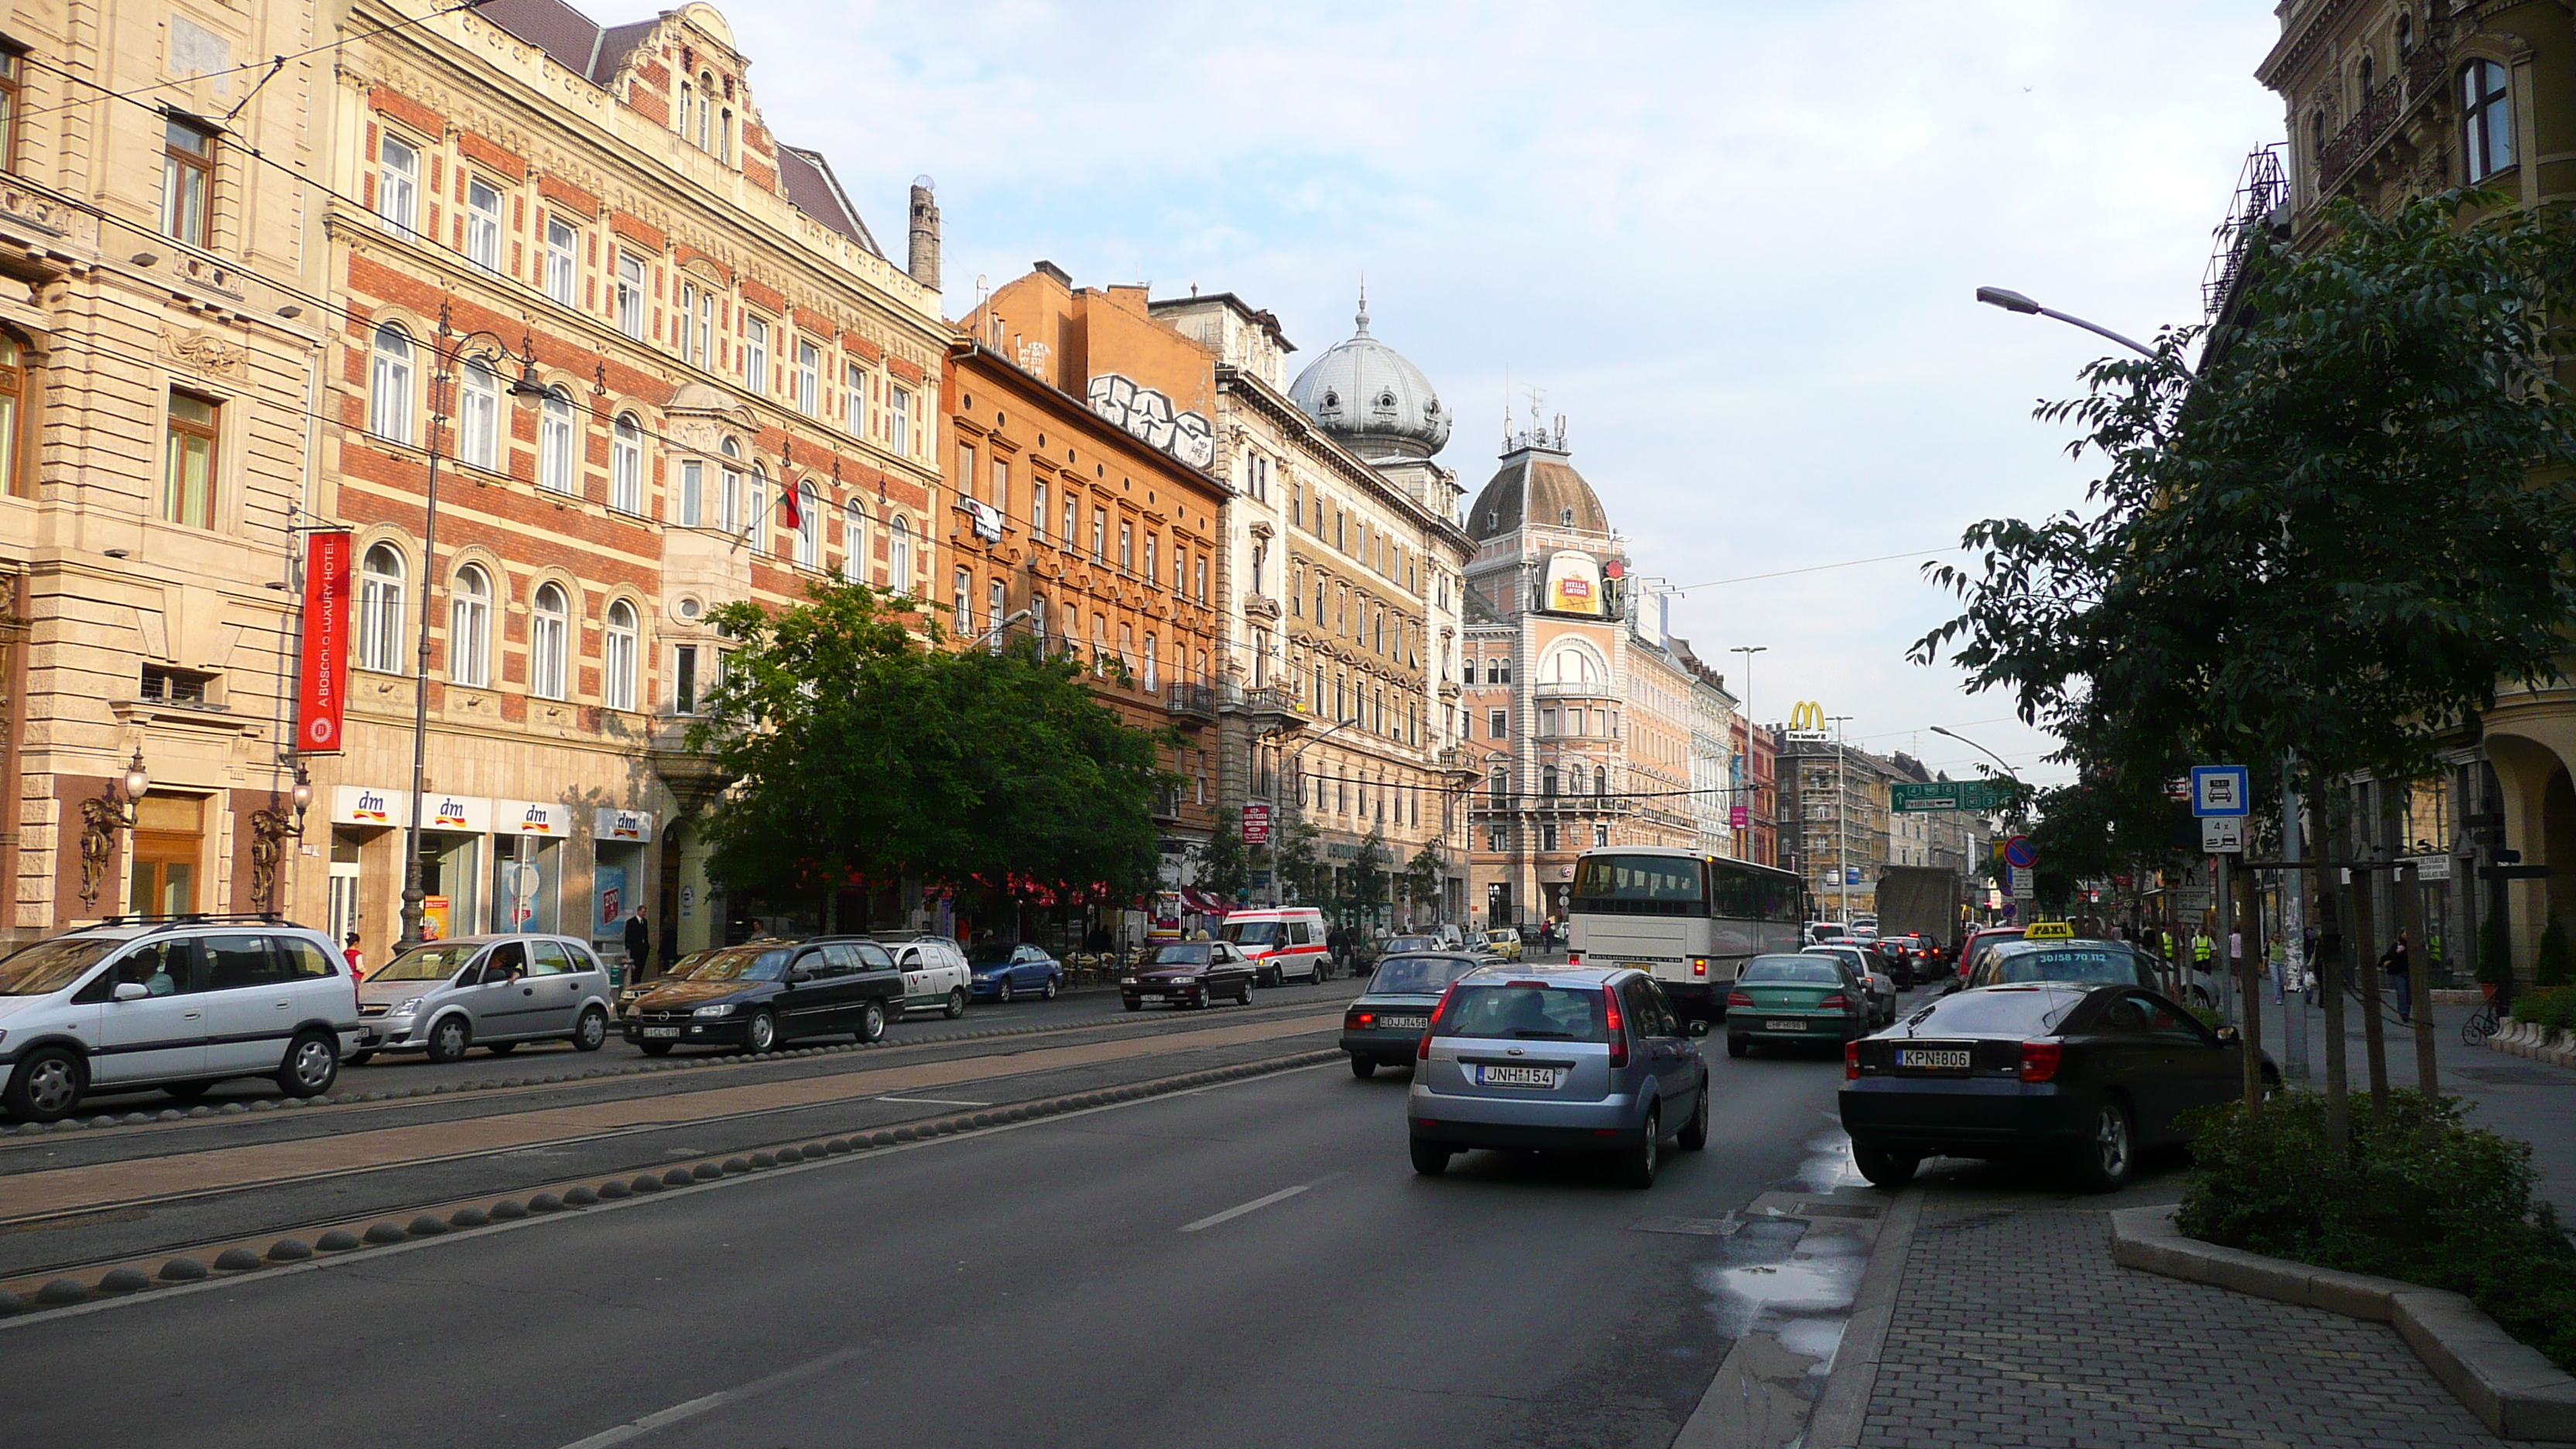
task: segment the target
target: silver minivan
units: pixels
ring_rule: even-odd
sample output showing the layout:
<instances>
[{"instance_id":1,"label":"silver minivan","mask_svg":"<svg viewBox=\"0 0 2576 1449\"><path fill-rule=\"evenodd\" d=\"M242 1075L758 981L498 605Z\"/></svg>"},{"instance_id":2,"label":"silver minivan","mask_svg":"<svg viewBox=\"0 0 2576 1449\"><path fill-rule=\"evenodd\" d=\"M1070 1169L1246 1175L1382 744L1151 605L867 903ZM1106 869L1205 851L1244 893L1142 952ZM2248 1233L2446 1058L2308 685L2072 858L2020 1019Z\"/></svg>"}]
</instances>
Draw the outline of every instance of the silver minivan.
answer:
<instances>
[{"instance_id":1,"label":"silver minivan","mask_svg":"<svg viewBox=\"0 0 2576 1449\"><path fill-rule=\"evenodd\" d=\"M0 960L0 1101L20 1121L53 1122L71 1114L87 1095L154 1088L189 1102L220 1080L270 1076L286 1094L310 1098L330 1091L344 1053L359 1035L358 1008L346 962L321 933L267 917L193 916L110 922L38 941Z\"/></svg>"},{"instance_id":2,"label":"silver minivan","mask_svg":"<svg viewBox=\"0 0 2576 1449\"><path fill-rule=\"evenodd\" d=\"M427 943L399 955L363 980L358 992L362 1034L349 1063L361 1064L378 1052L424 1052L432 1062L454 1062L476 1045L500 1055L527 1041L567 1040L583 1051L597 1050L607 1039L612 995L607 970L584 942L562 936L511 934L463 937Z\"/></svg>"},{"instance_id":3,"label":"silver minivan","mask_svg":"<svg viewBox=\"0 0 2576 1449\"><path fill-rule=\"evenodd\" d=\"M1478 1148L1591 1152L1614 1154L1622 1181L1637 1188L1652 1185L1666 1137L1689 1151L1705 1147L1709 1124L1709 1071L1697 1040L1707 1029L1704 1022L1684 1023L1651 976L1631 968L1536 967L1493 964L1460 977L1443 997L1419 1046L1407 1105L1412 1164L1423 1175L1439 1175L1457 1152Z\"/></svg>"}]
</instances>

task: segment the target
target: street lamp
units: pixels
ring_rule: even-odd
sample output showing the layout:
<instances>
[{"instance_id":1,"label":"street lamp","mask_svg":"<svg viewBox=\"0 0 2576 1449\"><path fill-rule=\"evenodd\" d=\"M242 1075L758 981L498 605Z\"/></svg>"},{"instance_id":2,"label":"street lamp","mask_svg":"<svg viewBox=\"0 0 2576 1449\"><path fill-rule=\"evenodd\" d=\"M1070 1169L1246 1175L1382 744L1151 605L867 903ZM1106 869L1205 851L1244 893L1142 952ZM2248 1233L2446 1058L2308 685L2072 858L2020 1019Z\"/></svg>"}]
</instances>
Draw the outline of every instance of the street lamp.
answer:
<instances>
[{"instance_id":1,"label":"street lamp","mask_svg":"<svg viewBox=\"0 0 2576 1449\"><path fill-rule=\"evenodd\" d=\"M2018 775L2004 758L1989 748L1943 726L1932 725L1931 732L1956 740L1978 750L1994 760L2003 770L2004 774L2018 785L2022 783Z\"/></svg>"},{"instance_id":2,"label":"street lamp","mask_svg":"<svg viewBox=\"0 0 2576 1449\"><path fill-rule=\"evenodd\" d=\"M432 344L433 364L421 579L421 608L417 636L410 819L406 834L405 882L402 897L403 932L397 951L422 944L425 919L422 853L422 797L425 792L428 682L436 572L435 558L441 430L447 419L442 406L454 389L456 365L478 339L488 339L489 347L478 355L478 361L508 360L518 362L518 377L509 385L508 394L523 405L549 396L536 368L531 334L524 330L520 349L514 353L500 335L481 329L456 330L452 321L452 303L442 302L438 332Z\"/></svg>"},{"instance_id":3,"label":"street lamp","mask_svg":"<svg viewBox=\"0 0 2576 1449\"><path fill-rule=\"evenodd\" d=\"M307 766L300 759L296 765L295 781L289 796L294 810L292 823L272 804L254 811L249 821L251 864L251 895L256 909L264 913L276 911L277 874L284 855L284 840L302 838L305 815L314 797Z\"/></svg>"},{"instance_id":4,"label":"street lamp","mask_svg":"<svg viewBox=\"0 0 2576 1449\"><path fill-rule=\"evenodd\" d=\"M1758 774L1758 753L1755 748L1753 733L1758 717L1755 713L1753 701L1753 676L1754 656L1767 651L1767 646L1736 646L1729 651L1745 656L1744 675L1744 701L1746 753L1746 778L1752 795L1747 810L1746 844L1747 858L1756 858L1756 863L1768 865L1771 861L1758 859L1758 831L1755 827L1755 813L1760 803L1760 784Z\"/></svg>"},{"instance_id":5,"label":"street lamp","mask_svg":"<svg viewBox=\"0 0 2576 1449\"><path fill-rule=\"evenodd\" d=\"M115 837L137 826L137 803L149 790L151 784L138 744L120 781L112 781L104 793L81 802L83 825L79 848L82 871L81 895L85 908L93 908L104 883L107 864L114 851ZM124 793L118 794L119 782Z\"/></svg>"},{"instance_id":6,"label":"street lamp","mask_svg":"<svg viewBox=\"0 0 2576 1449\"><path fill-rule=\"evenodd\" d=\"M989 638L995 639L994 652L1000 652L1001 642L999 638L1012 624L1031 618L1033 611L1026 607L1010 614L970 640L966 641L962 647L969 649Z\"/></svg>"},{"instance_id":7,"label":"street lamp","mask_svg":"<svg viewBox=\"0 0 2576 1449\"><path fill-rule=\"evenodd\" d=\"M2113 341L2158 362L2171 362L2189 376L2192 371L2177 360L2169 359L2137 341L2085 319L2043 306L2025 295L2009 289L1990 286L1980 286L1975 293L1979 302L2022 315L2040 315L2081 328Z\"/></svg>"}]
</instances>

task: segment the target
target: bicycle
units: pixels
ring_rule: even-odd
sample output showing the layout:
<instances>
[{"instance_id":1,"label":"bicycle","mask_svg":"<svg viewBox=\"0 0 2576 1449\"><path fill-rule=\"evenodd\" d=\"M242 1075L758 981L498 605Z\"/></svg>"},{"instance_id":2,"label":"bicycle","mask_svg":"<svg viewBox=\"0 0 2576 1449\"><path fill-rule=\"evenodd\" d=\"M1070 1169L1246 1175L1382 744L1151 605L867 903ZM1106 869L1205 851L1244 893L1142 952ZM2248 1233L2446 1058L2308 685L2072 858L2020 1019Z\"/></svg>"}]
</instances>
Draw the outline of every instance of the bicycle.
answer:
<instances>
[{"instance_id":1,"label":"bicycle","mask_svg":"<svg viewBox=\"0 0 2576 1449\"><path fill-rule=\"evenodd\" d=\"M2463 1023L2460 1034L2462 1045L2474 1048L2478 1047L2499 1028L2500 1020L2495 1003L2491 1000L2484 1003Z\"/></svg>"}]
</instances>

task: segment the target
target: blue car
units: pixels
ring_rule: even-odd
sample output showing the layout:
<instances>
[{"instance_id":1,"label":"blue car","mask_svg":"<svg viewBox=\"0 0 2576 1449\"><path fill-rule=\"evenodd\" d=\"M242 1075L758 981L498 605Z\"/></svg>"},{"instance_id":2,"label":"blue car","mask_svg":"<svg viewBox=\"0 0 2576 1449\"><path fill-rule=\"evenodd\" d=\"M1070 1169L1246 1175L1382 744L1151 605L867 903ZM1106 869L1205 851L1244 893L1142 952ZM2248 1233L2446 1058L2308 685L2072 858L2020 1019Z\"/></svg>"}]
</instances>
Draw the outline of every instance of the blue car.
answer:
<instances>
[{"instance_id":1,"label":"blue car","mask_svg":"<svg viewBox=\"0 0 2576 1449\"><path fill-rule=\"evenodd\" d=\"M1019 997L1032 995L1052 1000L1063 987L1064 966L1038 946L991 943L974 946L968 954L971 971L971 993L975 998L1007 1003Z\"/></svg>"}]
</instances>

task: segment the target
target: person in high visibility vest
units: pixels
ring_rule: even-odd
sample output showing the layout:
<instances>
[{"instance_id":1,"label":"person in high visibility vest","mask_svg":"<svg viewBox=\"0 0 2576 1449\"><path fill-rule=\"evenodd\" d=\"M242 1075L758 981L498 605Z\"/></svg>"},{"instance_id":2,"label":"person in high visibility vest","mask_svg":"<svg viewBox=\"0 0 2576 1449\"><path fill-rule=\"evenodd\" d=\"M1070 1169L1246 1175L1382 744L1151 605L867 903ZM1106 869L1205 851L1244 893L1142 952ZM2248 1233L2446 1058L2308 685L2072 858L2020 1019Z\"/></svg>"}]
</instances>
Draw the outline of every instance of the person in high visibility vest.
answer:
<instances>
[{"instance_id":1,"label":"person in high visibility vest","mask_svg":"<svg viewBox=\"0 0 2576 1449\"><path fill-rule=\"evenodd\" d=\"M2210 972L2215 950L2215 942L2205 926L2196 930L2192 945L2195 974Z\"/></svg>"}]
</instances>

